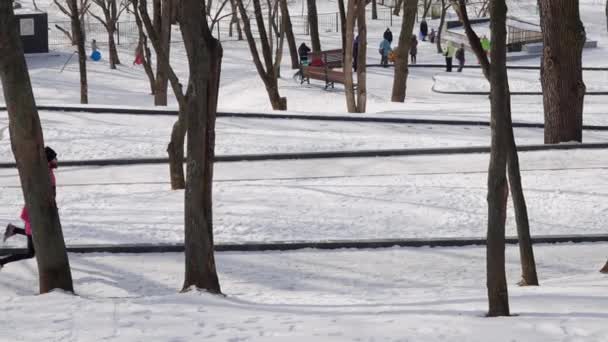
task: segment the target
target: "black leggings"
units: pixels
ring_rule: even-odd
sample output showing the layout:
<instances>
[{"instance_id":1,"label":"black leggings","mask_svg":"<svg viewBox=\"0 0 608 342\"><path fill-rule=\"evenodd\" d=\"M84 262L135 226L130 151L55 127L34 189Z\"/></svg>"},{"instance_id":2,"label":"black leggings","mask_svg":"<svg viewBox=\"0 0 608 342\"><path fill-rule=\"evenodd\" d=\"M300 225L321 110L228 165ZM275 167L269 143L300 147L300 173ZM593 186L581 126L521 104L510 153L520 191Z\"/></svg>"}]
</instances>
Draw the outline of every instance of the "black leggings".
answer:
<instances>
[{"instance_id":1,"label":"black leggings","mask_svg":"<svg viewBox=\"0 0 608 342\"><path fill-rule=\"evenodd\" d=\"M26 234L24 229L20 228L15 228L14 232L19 235L27 236L27 253L16 254L10 255L6 257L0 259L0 265L4 265L11 262L27 259L33 258L35 255L35 251L32 236Z\"/></svg>"}]
</instances>

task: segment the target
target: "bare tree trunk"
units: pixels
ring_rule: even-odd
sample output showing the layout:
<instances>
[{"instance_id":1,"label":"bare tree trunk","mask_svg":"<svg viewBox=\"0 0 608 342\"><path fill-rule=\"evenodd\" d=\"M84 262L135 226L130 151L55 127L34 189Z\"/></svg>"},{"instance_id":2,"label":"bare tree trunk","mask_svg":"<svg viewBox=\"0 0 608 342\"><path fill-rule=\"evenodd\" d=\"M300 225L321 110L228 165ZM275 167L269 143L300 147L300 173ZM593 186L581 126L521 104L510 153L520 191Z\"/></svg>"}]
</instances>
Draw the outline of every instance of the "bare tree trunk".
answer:
<instances>
[{"instance_id":1,"label":"bare tree trunk","mask_svg":"<svg viewBox=\"0 0 608 342\"><path fill-rule=\"evenodd\" d=\"M180 24L189 61L190 81L193 91L187 95L188 131L187 189L185 193L185 278L183 287L184 291L194 286L212 293L221 293L220 286L215 264L214 251L212 209L212 188L216 114L219 88L222 52L222 48L218 41L214 39L208 29L204 6L199 0L182 0Z\"/></svg>"},{"instance_id":2,"label":"bare tree trunk","mask_svg":"<svg viewBox=\"0 0 608 342\"><path fill-rule=\"evenodd\" d=\"M365 113L366 109L367 96L366 89L366 63L367 41L366 9L366 0L357 0L357 22L359 39L359 43L357 63L357 112L361 113Z\"/></svg>"},{"instance_id":3,"label":"bare tree trunk","mask_svg":"<svg viewBox=\"0 0 608 342\"><path fill-rule=\"evenodd\" d=\"M582 142L582 130L584 97L586 89L582 75L582 52L585 41L585 30L580 19L578 0L539 0L541 28L543 32L543 55L541 63L541 83L542 87L545 118L545 144L551 144L572 141Z\"/></svg>"},{"instance_id":4,"label":"bare tree trunk","mask_svg":"<svg viewBox=\"0 0 608 342\"><path fill-rule=\"evenodd\" d=\"M173 126L172 139L167 150L169 154L170 174L172 189L183 189L185 182L183 179L183 146L184 136L188 125L186 117L187 108L186 97L183 93L182 87L178 79L170 65L169 58L162 46L160 37L159 37L147 12L147 5L145 0L132 0L140 15L157 55L157 64L162 64L164 68L168 71L168 77L172 88L178 102L179 108L178 124ZM187 93L191 91L191 87L189 87ZM180 150L180 141L182 142Z\"/></svg>"},{"instance_id":5,"label":"bare tree trunk","mask_svg":"<svg viewBox=\"0 0 608 342\"><path fill-rule=\"evenodd\" d=\"M507 128L509 143L507 165L508 177L511 188L516 219L520 250L520 260L522 267L522 280L518 283L521 285L538 285L538 281L529 226L529 221L527 213L527 209L522 187L518 156L513 131L510 102L506 108L507 118ZM457 6L457 11L463 24L471 47L480 62L485 77L490 81L490 64L487 56L481 45L480 39L472 29L468 16L466 8L466 4L464 0L459 0Z\"/></svg>"},{"instance_id":6,"label":"bare tree trunk","mask_svg":"<svg viewBox=\"0 0 608 342\"><path fill-rule=\"evenodd\" d=\"M423 13L422 18L425 19L428 15L428 13L430 9L432 4L432 0L424 0L423 9Z\"/></svg>"},{"instance_id":7,"label":"bare tree trunk","mask_svg":"<svg viewBox=\"0 0 608 342\"><path fill-rule=\"evenodd\" d=\"M406 94L406 84L409 71L408 68L408 53L410 49L411 37L411 33L413 29L418 4L418 0L404 0L404 12L402 22L401 32L399 38L399 45L395 50L396 54L395 69L392 92L392 102L404 102Z\"/></svg>"},{"instance_id":8,"label":"bare tree trunk","mask_svg":"<svg viewBox=\"0 0 608 342\"><path fill-rule=\"evenodd\" d=\"M506 16L507 8L504 0L493 0L491 8L491 34L493 41L491 49L492 61L490 68L491 102L491 121L492 139L489 172L488 177L488 207L489 211L487 241L487 284L489 304L488 316L510 316L505 266L505 225L508 194L508 186L505 172L507 163L509 142L508 129L508 111L510 107L510 95L506 65Z\"/></svg>"},{"instance_id":9,"label":"bare tree trunk","mask_svg":"<svg viewBox=\"0 0 608 342\"><path fill-rule=\"evenodd\" d=\"M338 4L340 19L341 34L342 42L342 49L345 53L346 51L346 41L347 43L346 34L347 30L346 29L346 21L347 23L345 5L344 0L338 0Z\"/></svg>"},{"instance_id":10,"label":"bare tree trunk","mask_svg":"<svg viewBox=\"0 0 608 342\"><path fill-rule=\"evenodd\" d=\"M345 94L348 113L356 113L357 111L353 75L350 67L353 63L353 40L354 28L356 21L356 16L355 9L357 0L348 0L347 4L346 23L346 38L344 60L345 86ZM361 37L359 37L359 45L361 42ZM360 45L358 49L361 49Z\"/></svg>"},{"instance_id":11,"label":"bare tree trunk","mask_svg":"<svg viewBox=\"0 0 608 342\"><path fill-rule=\"evenodd\" d=\"M139 43L142 48L143 55L143 59L142 64L149 80L149 83L152 96L155 92L155 76L153 71L152 66L151 52L147 44L147 37L144 31L143 23L142 23L137 7L137 5L134 1L133 6L135 7L133 12L136 20L136 24L138 28L139 38Z\"/></svg>"},{"instance_id":12,"label":"bare tree trunk","mask_svg":"<svg viewBox=\"0 0 608 342\"><path fill-rule=\"evenodd\" d=\"M251 26L243 0L236 0L243 22L243 27L252 55L253 60L259 75L264 83L273 109L278 110L287 110L287 99L279 95L277 78L274 72L274 65L272 61L272 52L268 40L265 27L263 20L263 16L259 0L252 0L258 29L264 62L263 66L256 46L256 42L251 31Z\"/></svg>"},{"instance_id":13,"label":"bare tree trunk","mask_svg":"<svg viewBox=\"0 0 608 342\"><path fill-rule=\"evenodd\" d=\"M68 0L68 5L70 13L72 36L77 44L80 78L80 100L81 104L88 104L88 88L86 64L86 55L84 38L80 18L80 14L78 10L77 0Z\"/></svg>"},{"instance_id":14,"label":"bare tree trunk","mask_svg":"<svg viewBox=\"0 0 608 342\"><path fill-rule=\"evenodd\" d=\"M445 5L445 0L441 0L442 6L442 10L440 19L440 23L437 31L436 40L437 53L443 53L442 47L441 44L441 37L443 28L445 24L445 18L447 10L446 3Z\"/></svg>"},{"instance_id":15,"label":"bare tree trunk","mask_svg":"<svg viewBox=\"0 0 608 342\"><path fill-rule=\"evenodd\" d=\"M17 165L26 206L35 232L32 236L35 248L39 274L39 285L40 293L46 293L54 289L60 289L73 292L73 283L59 216L51 184L48 165L45 155L43 134L32 89L16 19L12 7L12 1L0 1L0 77L9 118L9 128L12 149Z\"/></svg>"},{"instance_id":16,"label":"bare tree trunk","mask_svg":"<svg viewBox=\"0 0 608 342\"><path fill-rule=\"evenodd\" d=\"M170 60L171 25L171 10L173 7L171 3L174 0L162 0L160 23L160 36L161 46ZM166 106L168 101L168 96L167 92L168 84L168 70L159 63L157 63L156 85L155 98L155 106Z\"/></svg>"},{"instance_id":17,"label":"bare tree trunk","mask_svg":"<svg viewBox=\"0 0 608 342\"><path fill-rule=\"evenodd\" d=\"M108 33L109 50L110 60L110 68L112 69L116 69L116 65L121 64L119 58L114 37L115 31L115 23L111 24L114 28L109 28Z\"/></svg>"},{"instance_id":18,"label":"bare tree trunk","mask_svg":"<svg viewBox=\"0 0 608 342\"><path fill-rule=\"evenodd\" d=\"M397 16L399 16L400 12L400 10L402 6L404 0L396 0L395 3L395 7L393 11L393 14Z\"/></svg>"},{"instance_id":19,"label":"bare tree trunk","mask_svg":"<svg viewBox=\"0 0 608 342\"><path fill-rule=\"evenodd\" d=\"M299 69L299 60L296 43L293 31L287 4L287 0L280 0L280 5L282 24L283 29L286 35L287 40L291 58L292 69Z\"/></svg>"},{"instance_id":20,"label":"bare tree trunk","mask_svg":"<svg viewBox=\"0 0 608 342\"><path fill-rule=\"evenodd\" d=\"M373 20L377 20L378 19L377 8L377 0L372 0L372 18Z\"/></svg>"},{"instance_id":21,"label":"bare tree trunk","mask_svg":"<svg viewBox=\"0 0 608 342\"><path fill-rule=\"evenodd\" d=\"M231 4L232 13L233 13L231 22L230 27L230 31L229 36L232 37L232 28L233 24L236 25L237 31L237 36L239 41L243 40L241 27L240 26L240 22L238 18L238 10L236 4L236 0L230 0Z\"/></svg>"},{"instance_id":22,"label":"bare tree trunk","mask_svg":"<svg viewBox=\"0 0 608 342\"><path fill-rule=\"evenodd\" d=\"M311 41L312 45L312 50L315 52L321 51L321 46L318 25L318 17L316 4L316 0L306 0L308 7L308 21L310 28Z\"/></svg>"}]
</instances>

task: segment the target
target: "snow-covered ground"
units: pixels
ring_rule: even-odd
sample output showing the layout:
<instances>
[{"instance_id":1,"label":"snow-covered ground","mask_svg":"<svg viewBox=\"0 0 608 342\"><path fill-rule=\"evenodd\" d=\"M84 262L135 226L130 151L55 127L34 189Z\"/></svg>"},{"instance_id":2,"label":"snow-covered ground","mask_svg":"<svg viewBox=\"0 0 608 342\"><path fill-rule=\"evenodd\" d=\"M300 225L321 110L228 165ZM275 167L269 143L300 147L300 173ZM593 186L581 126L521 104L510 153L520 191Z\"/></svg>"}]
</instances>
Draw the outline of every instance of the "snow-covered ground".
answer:
<instances>
[{"instance_id":1,"label":"snow-covered ground","mask_svg":"<svg viewBox=\"0 0 608 342\"><path fill-rule=\"evenodd\" d=\"M7 265L0 273L0 341L313 341L608 341L606 277L597 272L606 257L607 243L596 244L535 246L541 288L509 288L513 318L483 318L486 308L484 251L483 247L273 252L217 253L217 266L225 298L198 293L178 294L183 275L183 254L118 255L69 255L78 297L59 293L36 296L37 271L34 260ZM486 233L486 200L487 154L469 155L225 163L215 164L214 203L214 237L216 242L436 237L481 237ZM57 201L67 244L179 242L183 240L183 191L170 191L166 164L122 167L59 167ZM230 154L469 146L489 146L489 131L487 127L218 118L216 154ZM523 181L533 234L606 234L608 163L604 149L520 153ZM46 143L56 148L61 160L164 156L174 117L44 111L40 112ZM447 75L442 69L410 68L406 103L389 102L394 69L368 68L368 116L489 121L488 96L439 95L430 89L487 91L487 83L477 68ZM142 68L131 66L133 45L120 45L120 55L124 64L111 71L106 60L88 63L90 104L148 107L154 103ZM245 42L225 41L219 104L219 111L271 112L269 102ZM26 56L38 103L73 104L79 101L78 66L70 48L58 48L48 55ZM290 114L347 115L342 86L326 91L319 82L301 86L292 79L286 50L279 90L287 99ZM599 48L584 50L585 66L606 66L607 36L603 0L581 0L581 13L590 38L598 41ZM0 168L0 225L16 221L23 201L16 170ZM543 122L541 96L513 96L513 119L519 122ZM584 124L608 125L605 96L586 97ZM509 70L512 90L539 90L538 71ZM377 47L386 25L385 21L369 21L368 63L378 60ZM509 0L511 14L534 22L536 0ZM6 112L0 112L0 162L12 162ZM187 79L186 55L180 43L172 45L172 62L181 80ZM418 63L443 63L443 58L431 43L419 43ZM588 90L608 90L608 72L588 72L584 75ZM518 144L542 144L543 132L539 129L515 129ZM509 285L518 281L519 266L516 246L506 248ZM37 5L49 11L49 21L65 20L50 0L41 0ZM323 32L323 48L340 47L339 33ZM584 142L605 142L608 132L584 131ZM336 12L336 0L317 1L320 13ZM508 205L507 235L515 235L513 209ZM290 1L292 14L300 14L302 1ZM24 246L24 240L17 237L6 242L8 247ZM394 19L392 30L397 41L401 23ZM538 65L538 59L512 62L521 65ZM310 39L299 34L297 41Z\"/></svg>"}]
</instances>

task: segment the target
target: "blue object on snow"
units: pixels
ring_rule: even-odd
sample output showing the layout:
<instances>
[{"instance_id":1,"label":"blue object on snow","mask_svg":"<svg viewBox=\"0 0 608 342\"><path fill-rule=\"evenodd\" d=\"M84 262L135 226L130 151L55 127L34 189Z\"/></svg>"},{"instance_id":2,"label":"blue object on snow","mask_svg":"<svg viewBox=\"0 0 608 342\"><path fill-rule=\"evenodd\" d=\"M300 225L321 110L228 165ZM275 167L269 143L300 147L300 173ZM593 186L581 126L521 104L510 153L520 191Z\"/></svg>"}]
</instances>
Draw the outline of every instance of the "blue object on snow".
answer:
<instances>
[{"instance_id":1,"label":"blue object on snow","mask_svg":"<svg viewBox=\"0 0 608 342\"><path fill-rule=\"evenodd\" d=\"M90 57L93 61L99 61L101 58L101 53L97 50L95 51L93 51Z\"/></svg>"}]
</instances>

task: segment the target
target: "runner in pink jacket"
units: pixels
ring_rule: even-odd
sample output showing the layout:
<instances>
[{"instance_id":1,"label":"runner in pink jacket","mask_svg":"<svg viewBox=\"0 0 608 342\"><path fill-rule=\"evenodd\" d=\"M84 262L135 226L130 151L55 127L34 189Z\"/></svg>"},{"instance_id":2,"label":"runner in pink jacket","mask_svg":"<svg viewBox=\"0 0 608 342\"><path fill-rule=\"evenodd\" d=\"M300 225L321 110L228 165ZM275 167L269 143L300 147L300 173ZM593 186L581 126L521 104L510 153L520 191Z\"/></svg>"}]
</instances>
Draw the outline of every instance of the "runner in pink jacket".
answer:
<instances>
[{"instance_id":1,"label":"runner in pink jacket","mask_svg":"<svg viewBox=\"0 0 608 342\"><path fill-rule=\"evenodd\" d=\"M0 268L1 268L8 263L20 260L32 258L35 256L35 251L32 236L32 229L29 214L26 206L24 206L20 216L25 225L25 229L17 227L9 223L6 228L4 235L4 241L15 235L23 235L27 237L28 246L26 254L16 254L10 255L4 258L0 259ZM55 197L56 191L56 180L53 171L58 166L56 157L57 155L55 151L49 147L45 147L45 152L48 164L51 184L52 186L53 197Z\"/></svg>"}]
</instances>

